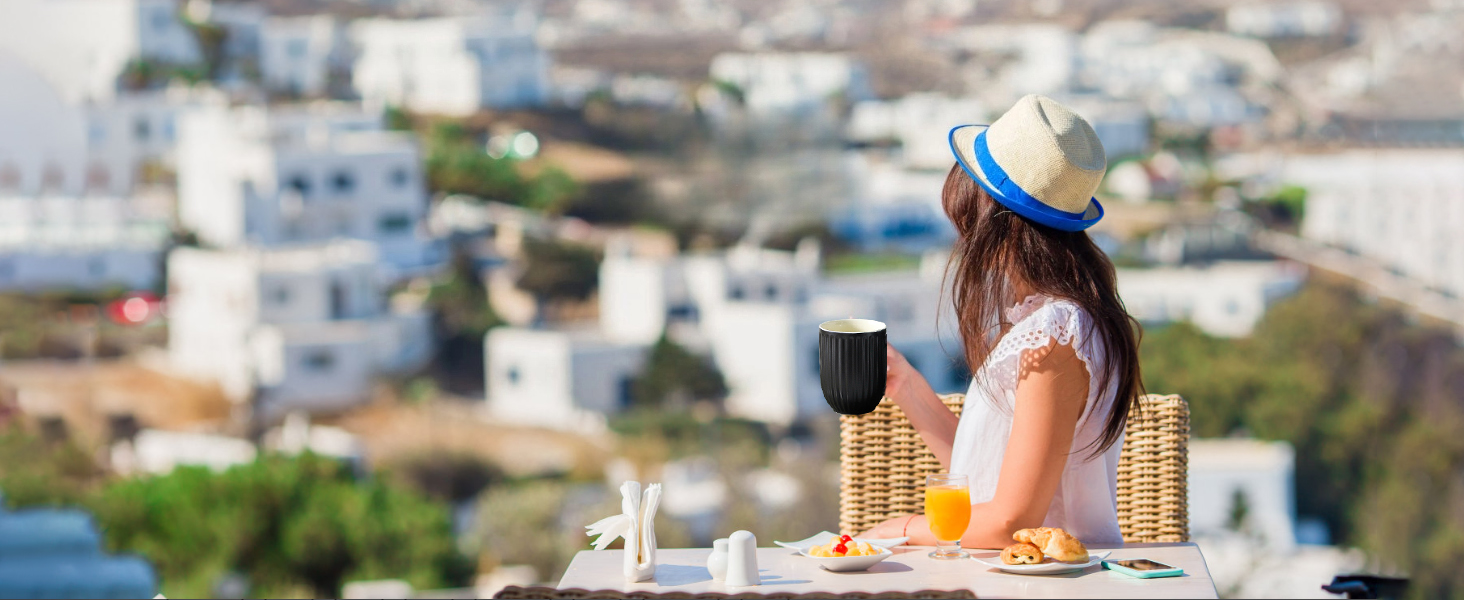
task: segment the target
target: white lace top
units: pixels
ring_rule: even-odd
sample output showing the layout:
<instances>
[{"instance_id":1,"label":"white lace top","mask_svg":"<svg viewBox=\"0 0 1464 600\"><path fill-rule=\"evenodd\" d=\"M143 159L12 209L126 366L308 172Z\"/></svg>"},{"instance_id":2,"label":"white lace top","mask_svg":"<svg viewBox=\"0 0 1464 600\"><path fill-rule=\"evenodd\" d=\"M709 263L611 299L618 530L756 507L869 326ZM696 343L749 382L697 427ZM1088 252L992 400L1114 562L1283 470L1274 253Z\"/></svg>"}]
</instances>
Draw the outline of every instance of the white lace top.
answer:
<instances>
[{"instance_id":1,"label":"white lace top","mask_svg":"<svg viewBox=\"0 0 1464 600\"><path fill-rule=\"evenodd\" d=\"M1071 345L1090 373L1089 392L1086 405L1079 419L1070 454L1057 490L1042 526L1063 528L1088 545L1117 545L1123 543L1116 515L1116 476L1122 438L1099 457L1091 458L1093 441L1101 437L1106 416L1116 393L1116 376L1104 390L1097 389L1103 367L1103 340L1092 335L1092 317L1071 301L1034 295L1007 311L1007 320L1013 324L976 374L966 396L953 447L951 472L968 475L972 504L990 501L994 496L1003 459L1010 436L1021 355L1027 351L1045 347L1055 339L1059 345Z\"/></svg>"}]
</instances>

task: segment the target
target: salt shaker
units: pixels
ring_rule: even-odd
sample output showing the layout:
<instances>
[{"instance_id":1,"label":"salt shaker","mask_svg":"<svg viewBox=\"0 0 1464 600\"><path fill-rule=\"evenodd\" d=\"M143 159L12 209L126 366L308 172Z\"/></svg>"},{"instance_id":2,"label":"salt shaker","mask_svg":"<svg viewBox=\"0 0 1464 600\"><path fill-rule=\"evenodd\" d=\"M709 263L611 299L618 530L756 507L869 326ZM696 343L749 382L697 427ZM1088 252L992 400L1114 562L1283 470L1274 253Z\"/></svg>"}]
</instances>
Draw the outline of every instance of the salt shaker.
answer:
<instances>
[{"instance_id":1,"label":"salt shaker","mask_svg":"<svg viewBox=\"0 0 1464 600\"><path fill-rule=\"evenodd\" d=\"M743 587L760 585L760 578L756 558L756 538L750 531L740 530L733 533L728 539L728 557L725 583L726 587Z\"/></svg>"},{"instance_id":2,"label":"salt shaker","mask_svg":"<svg viewBox=\"0 0 1464 600\"><path fill-rule=\"evenodd\" d=\"M714 581L724 581L726 577L728 568L728 552L729 538L723 538L714 541L713 550L707 561L707 568L710 573Z\"/></svg>"}]
</instances>

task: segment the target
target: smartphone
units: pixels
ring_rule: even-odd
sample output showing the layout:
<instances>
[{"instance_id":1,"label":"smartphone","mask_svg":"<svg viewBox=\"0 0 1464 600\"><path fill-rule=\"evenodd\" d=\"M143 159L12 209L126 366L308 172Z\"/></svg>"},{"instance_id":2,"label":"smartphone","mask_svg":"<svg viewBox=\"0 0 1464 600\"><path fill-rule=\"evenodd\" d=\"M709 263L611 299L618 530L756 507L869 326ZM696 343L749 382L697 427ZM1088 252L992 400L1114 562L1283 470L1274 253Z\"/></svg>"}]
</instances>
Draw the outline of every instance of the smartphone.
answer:
<instances>
[{"instance_id":1,"label":"smartphone","mask_svg":"<svg viewBox=\"0 0 1464 600\"><path fill-rule=\"evenodd\" d=\"M1122 560L1104 560L1105 567L1126 575L1138 578L1155 578L1179 576L1184 573L1182 569L1148 559L1126 559Z\"/></svg>"}]
</instances>

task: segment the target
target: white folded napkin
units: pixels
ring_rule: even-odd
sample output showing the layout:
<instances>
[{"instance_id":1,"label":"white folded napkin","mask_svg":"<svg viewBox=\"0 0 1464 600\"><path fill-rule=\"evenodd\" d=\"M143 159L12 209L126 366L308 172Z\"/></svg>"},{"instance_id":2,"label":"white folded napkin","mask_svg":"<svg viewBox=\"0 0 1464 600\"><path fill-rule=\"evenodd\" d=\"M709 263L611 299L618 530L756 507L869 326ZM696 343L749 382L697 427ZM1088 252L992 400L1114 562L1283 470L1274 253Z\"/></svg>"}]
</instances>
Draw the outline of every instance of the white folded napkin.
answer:
<instances>
[{"instance_id":1,"label":"white folded napkin","mask_svg":"<svg viewBox=\"0 0 1464 600\"><path fill-rule=\"evenodd\" d=\"M661 487L659 483L649 485L642 496L640 482L626 481L620 488L622 495L622 514L607 517L587 527L587 536L599 536L593 543L596 550L602 550L617 538L623 537L626 541L625 545L624 576L628 582L639 582L648 580L654 577L656 541L654 530L654 517L659 504Z\"/></svg>"}]
</instances>

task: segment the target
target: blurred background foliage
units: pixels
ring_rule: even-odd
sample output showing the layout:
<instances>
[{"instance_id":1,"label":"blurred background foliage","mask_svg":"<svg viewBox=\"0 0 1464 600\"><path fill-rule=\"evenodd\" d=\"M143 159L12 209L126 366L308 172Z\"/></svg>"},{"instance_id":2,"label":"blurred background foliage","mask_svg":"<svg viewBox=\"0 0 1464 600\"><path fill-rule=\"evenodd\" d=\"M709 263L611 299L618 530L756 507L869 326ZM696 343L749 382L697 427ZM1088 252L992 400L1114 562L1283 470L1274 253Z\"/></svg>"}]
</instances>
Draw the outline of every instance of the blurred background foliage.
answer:
<instances>
[{"instance_id":1,"label":"blurred background foliage","mask_svg":"<svg viewBox=\"0 0 1464 600\"><path fill-rule=\"evenodd\" d=\"M1410 593L1419 598L1447 597L1449 590L1464 589L1464 573L1455 566L1464 553L1464 411L1464 355L1448 329L1418 323L1400 311L1364 297L1350 289L1321 282L1272 307L1249 338L1229 340L1210 337L1183 323L1147 332L1141 351L1146 386L1151 392L1180 394L1190 401L1194 437L1250 434L1262 439L1289 441L1296 449L1297 513L1324 519L1337 543L1360 546L1379 562L1378 567L1403 569L1413 577Z\"/></svg>"}]
</instances>

